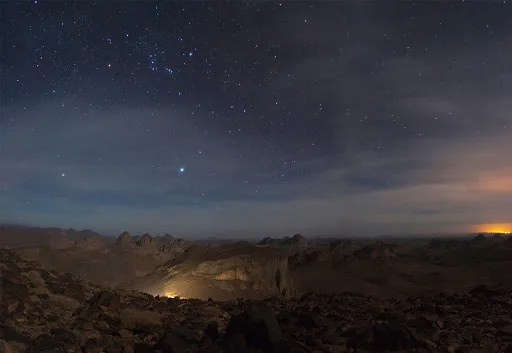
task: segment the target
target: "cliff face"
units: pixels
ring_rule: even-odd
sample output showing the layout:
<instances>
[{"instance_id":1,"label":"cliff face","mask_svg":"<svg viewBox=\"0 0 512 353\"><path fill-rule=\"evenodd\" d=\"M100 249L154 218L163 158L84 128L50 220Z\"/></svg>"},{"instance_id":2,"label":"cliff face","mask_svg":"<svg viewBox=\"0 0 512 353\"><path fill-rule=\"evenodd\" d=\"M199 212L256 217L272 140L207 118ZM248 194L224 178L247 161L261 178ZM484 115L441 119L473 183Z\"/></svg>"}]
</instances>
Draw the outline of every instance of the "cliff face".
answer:
<instances>
[{"instance_id":1,"label":"cliff face","mask_svg":"<svg viewBox=\"0 0 512 353\"><path fill-rule=\"evenodd\" d=\"M287 286L287 280L286 276L288 269L288 260L284 257L270 255L268 258L257 258L249 254L244 254L213 261L206 261L199 264L193 272L196 275L220 281L240 281L255 290L270 295L281 295L286 296L289 290Z\"/></svg>"},{"instance_id":2,"label":"cliff face","mask_svg":"<svg viewBox=\"0 0 512 353\"><path fill-rule=\"evenodd\" d=\"M292 294L293 290L288 278L288 258L286 252L279 249L257 247L253 245L239 245L223 248L195 246L190 248L180 256L159 267L150 275L137 283L132 283L135 289L146 290L155 294L161 294L169 296L191 297L205 299L212 297L221 300L235 299L239 297L256 298L261 298L273 296L282 296L286 297Z\"/></svg>"}]
</instances>

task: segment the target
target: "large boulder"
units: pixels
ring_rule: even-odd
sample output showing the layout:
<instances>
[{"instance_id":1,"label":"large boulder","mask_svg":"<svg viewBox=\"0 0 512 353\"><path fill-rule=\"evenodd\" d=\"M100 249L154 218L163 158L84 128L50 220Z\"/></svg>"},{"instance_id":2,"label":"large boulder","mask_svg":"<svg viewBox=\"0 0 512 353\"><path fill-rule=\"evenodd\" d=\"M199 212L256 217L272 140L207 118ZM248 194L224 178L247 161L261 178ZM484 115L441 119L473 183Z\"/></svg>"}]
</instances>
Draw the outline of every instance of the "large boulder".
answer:
<instances>
[{"instance_id":1,"label":"large boulder","mask_svg":"<svg viewBox=\"0 0 512 353\"><path fill-rule=\"evenodd\" d=\"M281 332L278 321L269 307L262 306L257 308L253 307L249 308L240 315L233 315L229 320L224 338L228 351L233 352L239 352L244 350L244 348L255 349L267 352L273 352L278 350L278 346L281 339Z\"/></svg>"}]
</instances>

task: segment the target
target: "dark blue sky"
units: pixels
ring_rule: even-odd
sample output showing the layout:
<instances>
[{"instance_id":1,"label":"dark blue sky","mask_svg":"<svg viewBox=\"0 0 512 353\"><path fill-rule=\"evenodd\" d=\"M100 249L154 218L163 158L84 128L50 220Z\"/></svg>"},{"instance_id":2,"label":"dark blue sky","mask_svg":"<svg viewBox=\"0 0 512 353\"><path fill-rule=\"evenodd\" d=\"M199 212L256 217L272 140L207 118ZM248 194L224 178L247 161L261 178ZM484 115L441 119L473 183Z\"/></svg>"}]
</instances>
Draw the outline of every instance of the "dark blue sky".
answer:
<instances>
[{"instance_id":1,"label":"dark blue sky","mask_svg":"<svg viewBox=\"0 0 512 353\"><path fill-rule=\"evenodd\" d=\"M169 232L183 236L202 235L341 234L464 232L481 223L512 223L512 158L512 100L512 27L512 5L501 3L402 3L383 6L372 3L300 2L233 4L186 2L97 4L89 2L59 3L41 2L2 3L1 13L0 221L46 226L90 228L106 232L134 231Z\"/></svg>"}]
</instances>

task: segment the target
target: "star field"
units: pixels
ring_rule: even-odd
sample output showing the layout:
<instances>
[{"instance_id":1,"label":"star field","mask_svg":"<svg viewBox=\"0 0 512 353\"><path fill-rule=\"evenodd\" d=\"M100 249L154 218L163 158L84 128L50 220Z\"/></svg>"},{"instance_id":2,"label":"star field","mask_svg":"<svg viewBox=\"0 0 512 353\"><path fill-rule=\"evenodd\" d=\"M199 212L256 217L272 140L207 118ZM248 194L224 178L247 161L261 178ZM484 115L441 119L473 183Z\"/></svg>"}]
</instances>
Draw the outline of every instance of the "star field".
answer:
<instances>
[{"instance_id":1,"label":"star field","mask_svg":"<svg viewBox=\"0 0 512 353\"><path fill-rule=\"evenodd\" d=\"M512 49L511 5L505 2L481 3L414 3L388 4L325 2L258 2L228 3L206 2L62 3L37 1L0 4L1 57L0 184L0 222L96 229L105 232L135 231L168 232L183 236L284 235L296 232L312 235L454 232L467 232L477 223L512 223L511 138Z\"/></svg>"}]
</instances>

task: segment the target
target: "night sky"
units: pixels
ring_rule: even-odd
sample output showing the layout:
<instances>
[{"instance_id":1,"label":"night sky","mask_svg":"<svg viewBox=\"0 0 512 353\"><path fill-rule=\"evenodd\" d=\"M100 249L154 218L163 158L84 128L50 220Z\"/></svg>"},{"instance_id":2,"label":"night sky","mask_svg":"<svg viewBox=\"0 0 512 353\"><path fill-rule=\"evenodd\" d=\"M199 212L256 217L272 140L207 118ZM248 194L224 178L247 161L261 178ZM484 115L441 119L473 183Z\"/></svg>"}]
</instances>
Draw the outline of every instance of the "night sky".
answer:
<instances>
[{"instance_id":1,"label":"night sky","mask_svg":"<svg viewBox=\"0 0 512 353\"><path fill-rule=\"evenodd\" d=\"M223 3L177 2L64 3L37 1L0 4L1 61L0 180L0 221L9 223L96 229L101 232L167 232L181 236L209 236L320 235L365 235L472 231L474 224L512 222L512 3L496 2L453 3L441 2L406 3L278 2Z\"/></svg>"}]
</instances>

